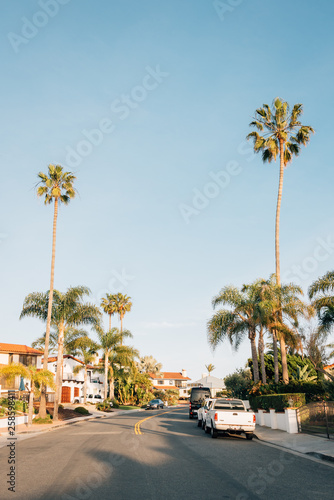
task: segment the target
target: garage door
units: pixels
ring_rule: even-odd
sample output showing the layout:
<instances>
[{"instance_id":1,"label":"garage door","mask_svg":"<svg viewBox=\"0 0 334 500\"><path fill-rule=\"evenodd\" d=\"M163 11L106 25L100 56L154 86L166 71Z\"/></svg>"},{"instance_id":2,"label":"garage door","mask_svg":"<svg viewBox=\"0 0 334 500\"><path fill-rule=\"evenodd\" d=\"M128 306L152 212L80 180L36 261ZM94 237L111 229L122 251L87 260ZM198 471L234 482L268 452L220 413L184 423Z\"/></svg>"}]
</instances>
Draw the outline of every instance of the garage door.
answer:
<instances>
[{"instance_id":1,"label":"garage door","mask_svg":"<svg viewBox=\"0 0 334 500\"><path fill-rule=\"evenodd\" d=\"M71 401L71 388L69 387L63 386L62 389L61 403L70 403Z\"/></svg>"}]
</instances>

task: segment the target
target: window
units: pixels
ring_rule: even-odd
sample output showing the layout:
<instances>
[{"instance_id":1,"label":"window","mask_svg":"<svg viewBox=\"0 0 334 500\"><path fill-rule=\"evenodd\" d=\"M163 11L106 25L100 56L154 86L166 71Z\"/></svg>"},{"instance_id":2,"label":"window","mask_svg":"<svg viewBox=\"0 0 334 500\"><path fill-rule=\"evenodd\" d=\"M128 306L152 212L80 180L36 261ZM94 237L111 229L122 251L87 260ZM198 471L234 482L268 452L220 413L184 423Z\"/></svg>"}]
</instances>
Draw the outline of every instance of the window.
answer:
<instances>
[{"instance_id":1,"label":"window","mask_svg":"<svg viewBox=\"0 0 334 500\"><path fill-rule=\"evenodd\" d=\"M164 383L164 381L162 380L158 380L158 385L163 385Z\"/></svg>"},{"instance_id":2,"label":"window","mask_svg":"<svg viewBox=\"0 0 334 500\"><path fill-rule=\"evenodd\" d=\"M26 366L33 365L31 366L36 366L36 356L26 355L19 355L19 362Z\"/></svg>"},{"instance_id":3,"label":"window","mask_svg":"<svg viewBox=\"0 0 334 500\"><path fill-rule=\"evenodd\" d=\"M169 380L169 385L173 385L173 380Z\"/></svg>"}]
</instances>

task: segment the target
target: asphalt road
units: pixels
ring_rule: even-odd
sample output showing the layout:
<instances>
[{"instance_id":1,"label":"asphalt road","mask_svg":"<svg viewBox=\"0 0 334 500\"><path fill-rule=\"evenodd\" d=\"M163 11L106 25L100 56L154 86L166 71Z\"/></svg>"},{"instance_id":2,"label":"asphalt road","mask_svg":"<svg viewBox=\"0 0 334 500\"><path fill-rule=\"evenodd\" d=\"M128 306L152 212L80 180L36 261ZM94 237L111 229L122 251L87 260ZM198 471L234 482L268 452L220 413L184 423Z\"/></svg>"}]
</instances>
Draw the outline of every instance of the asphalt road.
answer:
<instances>
[{"instance_id":1,"label":"asphalt road","mask_svg":"<svg viewBox=\"0 0 334 500\"><path fill-rule=\"evenodd\" d=\"M255 499L332 500L334 495L334 466L278 449L255 440L249 441L242 437L221 437L213 439L198 428L196 420L188 420L187 409L173 409L148 412L132 412L128 414L83 422L39 435L16 443L15 493L7 490L7 475L10 471L7 461L10 448L0 448L0 498L23 500L65 500L118 499L122 500L191 499L227 499L242 500ZM152 416L140 424L135 423Z\"/></svg>"}]
</instances>

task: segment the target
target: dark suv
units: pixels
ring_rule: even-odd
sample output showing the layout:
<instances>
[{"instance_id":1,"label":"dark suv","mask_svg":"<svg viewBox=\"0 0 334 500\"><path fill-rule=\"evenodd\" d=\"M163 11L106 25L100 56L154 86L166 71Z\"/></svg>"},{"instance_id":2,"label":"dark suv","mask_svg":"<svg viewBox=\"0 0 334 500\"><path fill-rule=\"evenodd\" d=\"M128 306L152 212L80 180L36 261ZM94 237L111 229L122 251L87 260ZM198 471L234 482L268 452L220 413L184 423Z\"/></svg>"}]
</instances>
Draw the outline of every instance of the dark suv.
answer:
<instances>
[{"instance_id":1,"label":"dark suv","mask_svg":"<svg viewBox=\"0 0 334 500\"><path fill-rule=\"evenodd\" d=\"M211 398L211 393L210 388L206 387L193 387L191 390L189 408L189 419L191 419L197 416L197 411L202 405L203 401L207 398Z\"/></svg>"}]
</instances>

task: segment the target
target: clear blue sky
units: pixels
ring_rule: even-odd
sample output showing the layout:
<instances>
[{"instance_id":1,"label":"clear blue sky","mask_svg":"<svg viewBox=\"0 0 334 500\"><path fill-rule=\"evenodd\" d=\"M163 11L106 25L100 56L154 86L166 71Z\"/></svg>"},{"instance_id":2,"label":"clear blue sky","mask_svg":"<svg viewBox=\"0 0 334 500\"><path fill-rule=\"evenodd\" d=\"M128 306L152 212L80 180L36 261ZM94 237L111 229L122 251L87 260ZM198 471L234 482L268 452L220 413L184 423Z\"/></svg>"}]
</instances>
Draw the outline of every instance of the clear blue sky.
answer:
<instances>
[{"instance_id":1,"label":"clear blue sky","mask_svg":"<svg viewBox=\"0 0 334 500\"><path fill-rule=\"evenodd\" d=\"M44 332L44 325L35 319L18 320L26 294L49 289L53 207L46 207L34 192L38 171L46 171L48 163L58 163L75 172L78 197L67 207L61 208L58 221L55 288L65 291L68 286L85 285L92 289L92 300L98 301L104 293L121 291L133 297L133 309L124 322L134 335L133 344L144 355L153 355L168 372L185 368L193 379L199 378L210 361L217 367L213 374L221 378L244 364L251 352L247 338L236 354L227 343L211 352L206 341L206 323L212 314L211 299L226 284L240 285L260 277L268 277L274 270L274 222L278 180L277 164L264 165L245 142L254 109L278 96L292 103L304 103L303 121L317 130L309 145L286 171L281 216L281 273L305 288L316 278L333 268L334 255L333 204L333 156L329 146L332 142L334 5L327 1L247 1L205 2L198 0L143 1L18 0L11 2L1 0L1 181L0 240L1 272L1 341L29 344Z\"/></svg>"}]
</instances>

